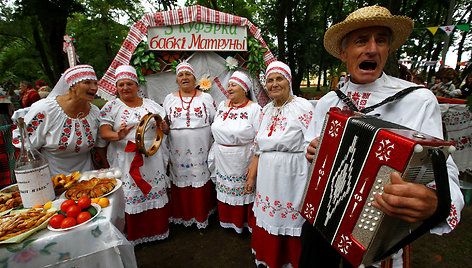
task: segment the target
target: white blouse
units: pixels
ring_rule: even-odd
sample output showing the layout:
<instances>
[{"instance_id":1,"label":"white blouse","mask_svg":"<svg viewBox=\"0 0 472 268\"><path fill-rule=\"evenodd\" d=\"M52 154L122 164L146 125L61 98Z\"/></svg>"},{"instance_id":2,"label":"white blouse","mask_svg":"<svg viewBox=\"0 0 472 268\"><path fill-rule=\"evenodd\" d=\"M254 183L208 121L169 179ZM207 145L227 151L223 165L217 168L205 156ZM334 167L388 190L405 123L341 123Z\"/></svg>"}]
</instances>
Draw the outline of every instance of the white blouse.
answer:
<instances>
[{"instance_id":1,"label":"white blouse","mask_svg":"<svg viewBox=\"0 0 472 268\"><path fill-rule=\"evenodd\" d=\"M224 145L240 145L252 143L259 127L261 108L259 104L255 103L237 109L225 106L223 100L218 107L218 113L215 118L214 122L211 127L212 129L212 133L216 143Z\"/></svg>"},{"instance_id":2,"label":"white blouse","mask_svg":"<svg viewBox=\"0 0 472 268\"><path fill-rule=\"evenodd\" d=\"M174 96L173 93L167 95L164 101L163 105L170 122L170 129L184 129L199 128L211 125L216 112L216 106L213 99L209 93L202 92L200 96L190 97L186 97Z\"/></svg>"},{"instance_id":3,"label":"white blouse","mask_svg":"<svg viewBox=\"0 0 472 268\"><path fill-rule=\"evenodd\" d=\"M78 119L69 117L57 102L55 98L45 98L33 104L30 110L25 116L25 121L26 129L33 147L39 150L48 159L51 175L55 176L59 174L69 174L75 171L87 171L93 169L90 150L94 146L102 147L106 144L104 140L97 141L98 137L98 124L99 110L95 105L90 104L91 108L88 115L83 118ZM21 147L19 129L13 131L13 143L17 148Z\"/></svg>"}]
</instances>

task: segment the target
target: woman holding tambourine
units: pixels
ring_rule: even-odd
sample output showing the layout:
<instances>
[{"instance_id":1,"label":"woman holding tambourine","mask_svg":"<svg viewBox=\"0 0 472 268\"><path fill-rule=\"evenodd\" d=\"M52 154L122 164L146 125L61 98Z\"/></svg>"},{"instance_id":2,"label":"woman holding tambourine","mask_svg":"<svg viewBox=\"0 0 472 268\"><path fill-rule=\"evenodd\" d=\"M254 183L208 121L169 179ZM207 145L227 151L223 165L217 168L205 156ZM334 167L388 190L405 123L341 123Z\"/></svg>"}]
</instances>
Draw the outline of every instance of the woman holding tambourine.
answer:
<instances>
[{"instance_id":1,"label":"woman holding tambourine","mask_svg":"<svg viewBox=\"0 0 472 268\"><path fill-rule=\"evenodd\" d=\"M199 229L208 226L208 217L216 209L216 195L214 185L210 178L210 173L208 167L208 155L212 140L210 126L216 113L215 104L210 94L201 91L196 88L196 80L193 67L188 62L181 62L176 68L178 91L167 95L163 105L169 118L171 131L169 132L168 141L171 161L170 170L172 184L171 188L172 194L172 222L189 226L195 223Z\"/></svg>"},{"instance_id":2,"label":"woman holding tambourine","mask_svg":"<svg viewBox=\"0 0 472 268\"><path fill-rule=\"evenodd\" d=\"M165 117L165 111L161 106L152 100L138 96L139 86L135 69L129 65L121 65L116 70L115 74L117 91L119 98L106 103L101 110L100 119L100 135L109 142L107 157L111 167L120 167L123 171L122 179L125 198L126 226L129 241L135 244L168 238L169 232L168 224L170 215L170 207L167 192L168 179L166 175L167 153L164 145L159 147L163 139L162 132L168 132L169 128L166 122L161 119Z\"/></svg>"}]
</instances>

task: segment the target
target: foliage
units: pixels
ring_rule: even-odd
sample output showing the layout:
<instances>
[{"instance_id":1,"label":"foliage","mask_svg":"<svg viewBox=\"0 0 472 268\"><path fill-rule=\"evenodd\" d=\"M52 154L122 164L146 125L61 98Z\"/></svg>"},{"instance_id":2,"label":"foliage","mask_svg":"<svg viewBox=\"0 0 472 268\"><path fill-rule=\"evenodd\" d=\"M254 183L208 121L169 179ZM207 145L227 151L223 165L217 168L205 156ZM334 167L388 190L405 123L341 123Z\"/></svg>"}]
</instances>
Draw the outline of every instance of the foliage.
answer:
<instances>
[{"instance_id":1,"label":"foliage","mask_svg":"<svg viewBox=\"0 0 472 268\"><path fill-rule=\"evenodd\" d=\"M261 45L258 40L253 37L249 37L248 40L248 50L249 54L247 66L250 73L252 77L259 77L259 74L261 70L265 70L266 66L264 59L264 55L268 50Z\"/></svg>"},{"instance_id":2,"label":"foliage","mask_svg":"<svg viewBox=\"0 0 472 268\"><path fill-rule=\"evenodd\" d=\"M160 63L157 61L153 51L149 50L146 50L146 46L145 42L140 42L136 48L132 56L131 63L135 68L137 72L138 80L139 84L145 85L146 81L145 76L145 71L150 70L157 73L160 67Z\"/></svg>"}]
</instances>

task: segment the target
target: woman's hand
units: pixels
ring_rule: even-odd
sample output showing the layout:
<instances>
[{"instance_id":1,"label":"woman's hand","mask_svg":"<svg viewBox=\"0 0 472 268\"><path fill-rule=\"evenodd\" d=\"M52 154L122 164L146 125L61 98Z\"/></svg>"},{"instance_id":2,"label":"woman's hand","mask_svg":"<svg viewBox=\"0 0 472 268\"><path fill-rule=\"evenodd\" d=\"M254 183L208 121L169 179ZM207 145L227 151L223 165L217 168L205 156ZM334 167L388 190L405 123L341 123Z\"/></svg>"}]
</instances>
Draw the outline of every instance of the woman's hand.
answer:
<instances>
[{"instance_id":1,"label":"woman's hand","mask_svg":"<svg viewBox=\"0 0 472 268\"><path fill-rule=\"evenodd\" d=\"M252 160L246 172L246 182L244 186L245 193L249 194L253 192L254 190L254 186L256 181L258 164L259 157L258 155L254 155Z\"/></svg>"},{"instance_id":2,"label":"woman's hand","mask_svg":"<svg viewBox=\"0 0 472 268\"><path fill-rule=\"evenodd\" d=\"M99 128L100 136L104 139L108 141L116 141L124 139L129 132L134 126L135 125L129 126L128 126L124 123L123 122L117 132L113 131L113 130L111 125L103 125Z\"/></svg>"},{"instance_id":3,"label":"woman's hand","mask_svg":"<svg viewBox=\"0 0 472 268\"><path fill-rule=\"evenodd\" d=\"M126 123L122 123L119 128L117 132L118 138L118 140L121 140L125 138L130 131L134 126L134 125L129 126L128 127Z\"/></svg>"},{"instance_id":4,"label":"woman's hand","mask_svg":"<svg viewBox=\"0 0 472 268\"><path fill-rule=\"evenodd\" d=\"M312 163L313 160L317 149L319 144L320 137L318 137L311 141L307 149L306 157L309 162Z\"/></svg>"},{"instance_id":5,"label":"woman's hand","mask_svg":"<svg viewBox=\"0 0 472 268\"><path fill-rule=\"evenodd\" d=\"M246 194L250 194L253 193L254 189L255 182L255 178L250 178L248 177L246 182L244 186L244 189Z\"/></svg>"},{"instance_id":6,"label":"woman's hand","mask_svg":"<svg viewBox=\"0 0 472 268\"><path fill-rule=\"evenodd\" d=\"M161 122L160 122L158 127L159 127L162 132L167 135L168 135L170 130L169 125L166 120L161 120Z\"/></svg>"}]
</instances>

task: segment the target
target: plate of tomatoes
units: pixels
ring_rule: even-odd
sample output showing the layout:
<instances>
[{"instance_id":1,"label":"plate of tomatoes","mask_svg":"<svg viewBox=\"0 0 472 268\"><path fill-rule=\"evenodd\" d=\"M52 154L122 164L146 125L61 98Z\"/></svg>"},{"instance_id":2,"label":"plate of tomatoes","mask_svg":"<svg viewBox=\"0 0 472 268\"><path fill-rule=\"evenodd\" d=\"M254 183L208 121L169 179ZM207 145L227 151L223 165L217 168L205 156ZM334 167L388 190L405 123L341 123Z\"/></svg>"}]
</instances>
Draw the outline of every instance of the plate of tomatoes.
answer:
<instances>
[{"instance_id":1,"label":"plate of tomatoes","mask_svg":"<svg viewBox=\"0 0 472 268\"><path fill-rule=\"evenodd\" d=\"M52 216L47 227L49 230L59 232L71 230L84 225L91 221L98 216L101 211L101 206L97 204L91 202L91 199L87 197L82 197L77 201L66 199L60 199L53 202L52 206L56 208L60 208L57 215Z\"/></svg>"}]
</instances>

